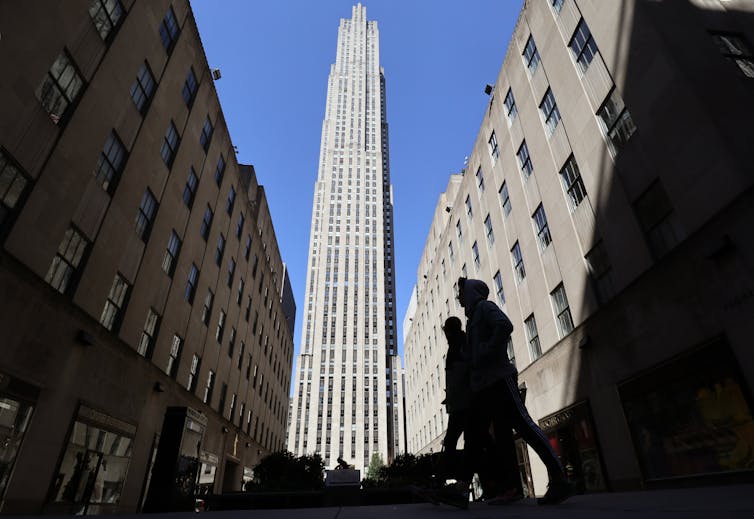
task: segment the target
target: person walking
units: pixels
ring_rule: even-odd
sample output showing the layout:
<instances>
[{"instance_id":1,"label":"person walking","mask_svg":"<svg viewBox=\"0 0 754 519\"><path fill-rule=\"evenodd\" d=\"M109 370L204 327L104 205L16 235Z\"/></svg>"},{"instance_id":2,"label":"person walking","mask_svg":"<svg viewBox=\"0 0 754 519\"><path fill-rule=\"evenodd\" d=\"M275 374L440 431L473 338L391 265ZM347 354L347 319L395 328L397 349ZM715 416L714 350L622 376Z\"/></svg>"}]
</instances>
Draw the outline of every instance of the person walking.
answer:
<instances>
[{"instance_id":1,"label":"person walking","mask_svg":"<svg viewBox=\"0 0 754 519\"><path fill-rule=\"evenodd\" d=\"M544 463L548 472L549 481L547 493L538 500L538 504L545 505L558 504L574 494L572 487L567 481L564 469L545 435L531 418L521 398L517 380L518 374L516 368L508 359L506 345L514 327L508 318L494 302L487 300L489 288L483 281L461 277L458 281L458 298L467 318L467 340L466 357L470 363L471 414L470 427L474 435L470 443L469 455L472 465L479 464L484 454L481 432L492 424L495 437L495 452L503 472L500 476L499 494L487 502L491 504L506 504L521 498L519 472L511 468L517 466L514 450L507 448L512 441L511 427L531 446Z\"/></svg>"},{"instance_id":2,"label":"person walking","mask_svg":"<svg viewBox=\"0 0 754 519\"><path fill-rule=\"evenodd\" d=\"M483 499L497 493L493 467L495 460L486 455L477 457L473 464L456 447L462 433L466 449L470 442L477 441L481 452L488 453L494 452L494 443L489 433L489 423L485 424L472 421L471 411L471 391L469 385L469 363L466 357L467 336L462 327L462 321L457 317L451 315L445 322L442 328L448 344L445 369L446 379L445 389L446 393L445 403L448 416L448 423L443 443L444 465L452 480L457 478L468 499L468 489L474 473L478 473ZM479 428L471 431L471 426ZM515 449L511 442L510 448Z\"/></svg>"}]
</instances>

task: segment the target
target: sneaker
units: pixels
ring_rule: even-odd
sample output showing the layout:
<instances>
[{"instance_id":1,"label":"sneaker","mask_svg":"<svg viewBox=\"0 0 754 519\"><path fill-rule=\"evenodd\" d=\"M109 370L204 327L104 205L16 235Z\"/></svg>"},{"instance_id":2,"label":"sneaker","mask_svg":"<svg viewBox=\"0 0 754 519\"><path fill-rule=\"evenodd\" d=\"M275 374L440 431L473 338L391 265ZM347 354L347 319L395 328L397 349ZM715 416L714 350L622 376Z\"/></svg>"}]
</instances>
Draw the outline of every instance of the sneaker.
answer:
<instances>
[{"instance_id":1,"label":"sneaker","mask_svg":"<svg viewBox=\"0 0 754 519\"><path fill-rule=\"evenodd\" d=\"M506 505L514 502L523 499L523 495L517 490L519 489L508 489L503 493L485 501L489 505Z\"/></svg>"},{"instance_id":2,"label":"sneaker","mask_svg":"<svg viewBox=\"0 0 754 519\"><path fill-rule=\"evenodd\" d=\"M553 481L548 485L548 489L545 495L537 500L538 505L553 505L561 503L575 494L575 491L572 485L566 481L562 480L560 481Z\"/></svg>"}]
</instances>

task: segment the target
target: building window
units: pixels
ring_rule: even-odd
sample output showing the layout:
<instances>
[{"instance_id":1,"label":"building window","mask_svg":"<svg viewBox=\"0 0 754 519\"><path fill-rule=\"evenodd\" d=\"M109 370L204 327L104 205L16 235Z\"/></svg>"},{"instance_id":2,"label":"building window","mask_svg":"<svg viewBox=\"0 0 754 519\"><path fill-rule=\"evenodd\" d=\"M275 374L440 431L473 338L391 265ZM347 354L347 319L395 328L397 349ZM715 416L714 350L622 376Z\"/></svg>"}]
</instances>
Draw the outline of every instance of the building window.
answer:
<instances>
[{"instance_id":1,"label":"building window","mask_svg":"<svg viewBox=\"0 0 754 519\"><path fill-rule=\"evenodd\" d=\"M77 229L70 227L66 232L59 246L58 251L51 264L45 278L46 282L62 294L71 293L75 290L80 273L79 268L83 262L89 243L83 235Z\"/></svg>"},{"instance_id":2,"label":"building window","mask_svg":"<svg viewBox=\"0 0 754 519\"><path fill-rule=\"evenodd\" d=\"M587 195L578 167L572 154L561 169L560 174L563 186L568 196L570 204L572 210L576 208Z\"/></svg>"},{"instance_id":3,"label":"building window","mask_svg":"<svg viewBox=\"0 0 754 519\"><path fill-rule=\"evenodd\" d=\"M539 106L545 125L548 130L548 134L552 134L560 120L560 114L551 89L549 86Z\"/></svg>"},{"instance_id":4,"label":"building window","mask_svg":"<svg viewBox=\"0 0 754 519\"><path fill-rule=\"evenodd\" d=\"M145 114L149 106L153 94L155 90L155 79L146 60L141 66L138 72L137 77L130 89L130 94L135 105L141 114Z\"/></svg>"},{"instance_id":5,"label":"building window","mask_svg":"<svg viewBox=\"0 0 754 519\"><path fill-rule=\"evenodd\" d=\"M242 369L245 351L246 346L244 341L241 341L238 359L237 365L237 369L240 370ZM243 414L242 412L241 415Z\"/></svg>"},{"instance_id":6,"label":"building window","mask_svg":"<svg viewBox=\"0 0 754 519\"><path fill-rule=\"evenodd\" d=\"M229 336L229 343L228 356L232 358L233 357L236 334L236 330L235 327L231 327L230 333Z\"/></svg>"},{"instance_id":7,"label":"building window","mask_svg":"<svg viewBox=\"0 0 754 519\"><path fill-rule=\"evenodd\" d=\"M239 216L237 223L236 231L236 235L239 240L240 240L244 225L245 221L245 217L243 213L242 212Z\"/></svg>"},{"instance_id":8,"label":"building window","mask_svg":"<svg viewBox=\"0 0 754 519\"><path fill-rule=\"evenodd\" d=\"M634 209L638 219L655 259L662 257L680 241L680 231L673 208L665 190L658 179L634 202Z\"/></svg>"},{"instance_id":9,"label":"building window","mask_svg":"<svg viewBox=\"0 0 754 519\"><path fill-rule=\"evenodd\" d=\"M152 226L157 208L157 204L153 195L149 189L147 189L144 194L136 217L136 234L146 243L150 235Z\"/></svg>"},{"instance_id":10,"label":"building window","mask_svg":"<svg viewBox=\"0 0 754 519\"><path fill-rule=\"evenodd\" d=\"M478 246L477 241L473 241L475 242L472 245L472 255L476 270L478 271L480 267L480 258Z\"/></svg>"},{"instance_id":11,"label":"building window","mask_svg":"<svg viewBox=\"0 0 754 519\"><path fill-rule=\"evenodd\" d=\"M192 67L190 67L182 90L182 95L185 102L188 107L191 107L194 101L198 88L197 80L194 72Z\"/></svg>"},{"instance_id":12,"label":"building window","mask_svg":"<svg viewBox=\"0 0 754 519\"><path fill-rule=\"evenodd\" d=\"M116 274L101 315L100 322L103 326L109 330L117 333L130 287L126 279L119 274Z\"/></svg>"},{"instance_id":13,"label":"building window","mask_svg":"<svg viewBox=\"0 0 754 519\"><path fill-rule=\"evenodd\" d=\"M226 318L226 313L222 310L220 310L216 332L216 339L218 343L221 343L223 338L225 322Z\"/></svg>"},{"instance_id":14,"label":"building window","mask_svg":"<svg viewBox=\"0 0 754 519\"><path fill-rule=\"evenodd\" d=\"M192 263L190 271L187 279L187 283L185 291L185 299L189 304L193 304L197 283L198 281L199 271L195 264Z\"/></svg>"},{"instance_id":15,"label":"building window","mask_svg":"<svg viewBox=\"0 0 754 519\"><path fill-rule=\"evenodd\" d=\"M175 379L179 365L183 342L182 338L175 334L172 339L170 351L169 352L169 356L165 372L171 378Z\"/></svg>"},{"instance_id":16,"label":"building window","mask_svg":"<svg viewBox=\"0 0 754 519\"><path fill-rule=\"evenodd\" d=\"M113 29L118 26L124 14L124 10L119 0L93 0L89 9L89 13L99 34L103 41L107 41L113 32Z\"/></svg>"},{"instance_id":17,"label":"building window","mask_svg":"<svg viewBox=\"0 0 754 519\"><path fill-rule=\"evenodd\" d=\"M508 188L506 182L503 182L499 190L499 195L503 210L504 216L508 216L511 212L512 208L510 200Z\"/></svg>"},{"instance_id":18,"label":"building window","mask_svg":"<svg viewBox=\"0 0 754 519\"><path fill-rule=\"evenodd\" d=\"M586 71L598 50L597 46L587 25L583 18L581 18L569 43L569 47L582 72Z\"/></svg>"},{"instance_id":19,"label":"building window","mask_svg":"<svg viewBox=\"0 0 754 519\"><path fill-rule=\"evenodd\" d=\"M198 179L193 168L191 166L185 187L183 193L183 200L186 206L190 209L192 208L197 188L198 183Z\"/></svg>"},{"instance_id":20,"label":"building window","mask_svg":"<svg viewBox=\"0 0 754 519\"><path fill-rule=\"evenodd\" d=\"M610 94L605 101L602 107L598 110L597 115L602 129L608 140L608 145L612 154L617 154L636 130L634 123L620 95L614 87Z\"/></svg>"},{"instance_id":21,"label":"building window","mask_svg":"<svg viewBox=\"0 0 754 519\"><path fill-rule=\"evenodd\" d=\"M525 140L523 140L521 146L517 152L517 156L520 164L521 170L523 174L525 179L528 179L531 174L533 170L533 166Z\"/></svg>"},{"instance_id":22,"label":"building window","mask_svg":"<svg viewBox=\"0 0 754 519\"><path fill-rule=\"evenodd\" d=\"M220 232L216 249L215 260L217 267L221 265L222 258L224 254L224 250L226 241L224 235Z\"/></svg>"},{"instance_id":23,"label":"building window","mask_svg":"<svg viewBox=\"0 0 754 519\"><path fill-rule=\"evenodd\" d=\"M32 184L31 179L18 167L13 162L9 156L8 157L0 147L0 229L4 228L6 223L11 221L11 215L14 215L19 210L25 199Z\"/></svg>"},{"instance_id":24,"label":"building window","mask_svg":"<svg viewBox=\"0 0 754 519\"><path fill-rule=\"evenodd\" d=\"M56 59L37 90L37 96L45 110L54 124L58 124L65 121L69 114L69 109L75 102L83 86L83 80L67 51L63 51Z\"/></svg>"},{"instance_id":25,"label":"building window","mask_svg":"<svg viewBox=\"0 0 754 519\"><path fill-rule=\"evenodd\" d=\"M125 163L126 155L126 151L124 146L113 130L108 137L104 146L103 150L100 154L95 171L95 177L105 191L112 195L121 172Z\"/></svg>"},{"instance_id":26,"label":"building window","mask_svg":"<svg viewBox=\"0 0 754 519\"><path fill-rule=\"evenodd\" d=\"M206 153L208 150L214 130L208 115L204 123L200 137L200 144Z\"/></svg>"},{"instance_id":27,"label":"building window","mask_svg":"<svg viewBox=\"0 0 754 519\"><path fill-rule=\"evenodd\" d=\"M165 255L163 259L162 266L163 271L170 277L172 278L176 267L177 259L182 243L175 230L172 230L168 243Z\"/></svg>"},{"instance_id":28,"label":"building window","mask_svg":"<svg viewBox=\"0 0 754 519\"><path fill-rule=\"evenodd\" d=\"M722 55L728 60L736 65L740 73L745 77L750 78L754 78L754 55L751 47L746 39L742 34L713 32L711 35Z\"/></svg>"},{"instance_id":29,"label":"building window","mask_svg":"<svg viewBox=\"0 0 754 519\"><path fill-rule=\"evenodd\" d=\"M505 299L502 281L502 277L499 269L494 276L494 280L497 298L500 305L503 306L505 303Z\"/></svg>"},{"instance_id":30,"label":"building window","mask_svg":"<svg viewBox=\"0 0 754 519\"><path fill-rule=\"evenodd\" d=\"M194 354L191 362L187 385L187 390L193 394L196 388L198 375L200 367L201 361L200 357L198 355Z\"/></svg>"},{"instance_id":31,"label":"building window","mask_svg":"<svg viewBox=\"0 0 754 519\"><path fill-rule=\"evenodd\" d=\"M216 168L214 176L217 185L220 186L224 175L225 166L225 162L224 157L220 154Z\"/></svg>"},{"instance_id":32,"label":"building window","mask_svg":"<svg viewBox=\"0 0 754 519\"><path fill-rule=\"evenodd\" d=\"M209 370L204 392L203 401L207 405L211 406L213 390L215 382L215 373L211 370Z\"/></svg>"},{"instance_id":33,"label":"building window","mask_svg":"<svg viewBox=\"0 0 754 519\"><path fill-rule=\"evenodd\" d=\"M560 339L561 338L569 334L574 328L574 326L564 286L561 282L552 293L551 291L551 296L556 315L559 334Z\"/></svg>"},{"instance_id":34,"label":"building window","mask_svg":"<svg viewBox=\"0 0 754 519\"><path fill-rule=\"evenodd\" d=\"M542 204L540 203L532 216L538 240L540 246L540 250L544 250L548 247L552 240L545 212Z\"/></svg>"},{"instance_id":35,"label":"building window","mask_svg":"<svg viewBox=\"0 0 754 519\"><path fill-rule=\"evenodd\" d=\"M499 150L495 132L493 130L488 141L488 145L490 154L492 158L493 164L495 163L499 156Z\"/></svg>"},{"instance_id":36,"label":"building window","mask_svg":"<svg viewBox=\"0 0 754 519\"><path fill-rule=\"evenodd\" d=\"M553 10L556 14L560 12L564 3L565 0L551 0L551 3Z\"/></svg>"},{"instance_id":37,"label":"building window","mask_svg":"<svg viewBox=\"0 0 754 519\"><path fill-rule=\"evenodd\" d=\"M585 257L587 268L593 284L597 298L600 303L604 303L611 299L615 293L612 278L612 268L603 242L600 242L589 251Z\"/></svg>"},{"instance_id":38,"label":"building window","mask_svg":"<svg viewBox=\"0 0 754 519\"><path fill-rule=\"evenodd\" d=\"M145 323L144 327L137 349L138 353L148 359L152 357L153 350L159 323L159 315L154 310L150 308Z\"/></svg>"},{"instance_id":39,"label":"building window","mask_svg":"<svg viewBox=\"0 0 754 519\"><path fill-rule=\"evenodd\" d=\"M465 200L465 204L467 215L470 221L473 217L473 212L470 197L468 194Z\"/></svg>"},{"instance_id":40,"label":"building window","mask_svg":"<svg viewBox=\"0 0 754 519\"><path fill-rule=\"evenodd\" d=\"M525 46L523 54L524 63L529 71L530 75L532 75L536 72L540 59L535 43L532 36L530 35Z\"/></svg>"},{"instance_id":41,"label":"building window","mask_svg":"<svg viewBox=\"0 0 754 519\"><path fill-rule=\"evenodd\" d=\"M208 289L208 292L205 298L204 305L203 303L202 318L201 316L202 322L206 325L208 325L210 320L213 303L214 295L211 289Z\"/></svg>"},{"instance_id":42,"label":"building window","mask_svg":"<svg viewBox=\"0 0 754 519\"><path fill-rule=\"evenodd\" d=\"M481 167L477 168L476 176L478 188L480 192L484 192L485 188L483 172Z\"/></svg>"},{"instance_id":43,"label":"building window","mask_svg":"<svg viewBox=\"0 0 754 519\"><path fill-rule=\"evenodd\" d=\"M491 217L489 213L485 219L484 223L487 241L489 246L492 246L494 243L494 234L491 222Z\"/></svg>"},{"instance_id":44,"label":"building window","mask_svg":"<svg viewBox=\"0 0 754 519\"><path fill-rule=\"evenodd\" d=\"M226 203L226 210L229 215L232 214L233 209L236 195L236 192L233 186L231 184L229 191L228 197Z\"/></svg>"},{"instance_id":45,"label":"building window","mask_svg":"<svg viewBox=\"0 0 754 519\"><path fill-rule=\"evenodd\" d=\"M522 256L518 240L516 241L511 251L512 258L514 270L516 277L516 281L520 282L524 279L526 275Z\"/></svg>"},{"instance_id":46,"label":"building window","mask_svg":"<svg viewBox=\"0 0 754 519\"><path fill-rule=\"evenodd\" d=\"M168 10L165 17L162 22L159 29L160 38L165 49L170 54L179 34L179 27L173 10L171 5Z\"/></svg>"},{"instance_id":47,"label":"building window","mask_svg":"<svg viewBox=\"0 0 754 519\"><path fill-rule=\"evenodd\" d=\"M245 289L245 283L243 278L239 279L239 284L237 294L237 304L240 305L243 297L244 287Z\"/></svg>"},{"instance_id":48,"label":"building window","mask_svg":"<svg viewBox=\"0 0 754 519\"><path fill-rule=\"evenodd\" d=\"M248 234L247 237L244 252L244 256L247 261L248 261L250 254L252 239L250 234Z\"/></svg>"},{"instance_id":49,"label":"building window","mask_svg":"<svg viewBox=\"0 0 754 519\"><path fill-rule=\"evenodd\" d=\"M506 108L506 114L510 121L514 120L516 118L518 111L515 102L514 96L510 87L504 100L504 104Z\"/></svg>"},{"instance_id":50,"label":"building window","mask_svg":"<svg viewBox=\"0 0 754 519\"><path fill-rule=\"evenodd\" d=\"M161 155L164 162L169 169L171 167L175 157L180 140L175 126L172 119L166 132L161 149Z\"/></svg>"},{"instance_id":51,"label":"building window","mask_svg":"<svg viewBox=\"0 0 754 519\"><path fill-rule=\"evenodd\" d=\"M205 210L200 230L200 234L205 241L208 239L209 234L212 223L213 217L213 213L212 209L208 205Z\"/></svg>"},{"instance_id":52,"label":"building window","mask_svg":"<svg viewBox=\"0 0 754 519\"><path fill-rule=\"evenodd\" d=\"M535 317L532 313L525 321L525 327L531 361L537 360L542 354Z\"/></svg>"},{"instance_id":53,"label":"building window","mask_svg":"<svg viewBox=\"0 0 754 519\"><path fill-rule=\"evenodd\" d=\"M218 406L218 410L223 417L225 416L224 411L227 393L228 388L227 383L223 383L221 387Z\"/></svg>"},{"instance_id":54,"label":"building window","mask_svg":"<svg viewBox=\"0 0 754 519\"><path fill-rule=\"evenodd\" d=\"M235 259L231 257L229 261L228 276L227 283L228 287L231 287L233 281L236 265Z\"/></svg>"},{"instance_id":55,"label":"building window","mask_svg":"<svg viewBox=\"0 0 754 519\"><path fill-rule=\"evenodd\" d=\"M456 223L456 226L457 236L460 244L461 243L463 242L463 236L462 225L459 218Z\"/></svg>"}]
</instances>

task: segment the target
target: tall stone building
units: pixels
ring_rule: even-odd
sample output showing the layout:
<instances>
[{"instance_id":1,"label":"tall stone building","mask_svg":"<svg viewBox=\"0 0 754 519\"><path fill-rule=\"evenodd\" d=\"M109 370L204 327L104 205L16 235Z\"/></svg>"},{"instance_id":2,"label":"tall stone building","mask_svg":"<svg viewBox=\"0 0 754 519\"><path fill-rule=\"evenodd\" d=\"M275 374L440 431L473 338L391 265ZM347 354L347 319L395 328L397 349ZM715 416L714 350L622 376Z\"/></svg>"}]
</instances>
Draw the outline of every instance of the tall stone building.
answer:
<instances>
[{"instance_id":1,"label":"tall stone building","mask_svg":"<svg viewBox=\"0 0 754 519\"><path fill-rule=\"evenodd\" d=\"M159 502L180 494L184 507L193 508L194 481L200 493L238 490L262 455L283 447L292 361L294 304L263 189L251 167L238 164L188 0L76 0L64 4L0 3L2 26L0 96L0 318L0 495L3 513L111 513L175 507L179 504Z\"/></svg>"},{"instance_id":2,"label":"tall stone building","mask_svg":"<svg viewBox=\"0 0 754 519\"><path fill-rule=\"evenodd\" d=\"M379 33L376 21L367 21L366 8L359 4L353 7L351 19L341 19L338 34L336 61L330 71L317 177L314 191L302 337L296 375L293 416L289 429L288 447L295 454L320 453L327 466L333 466L340 455L360 469L367 467L373 454L377 453L387 463L402 446L402 427L400 363L397 353L394 299L393 217L390 179L384 72L379 64Z\"/></svg>"},{"instance_id":3,"label":"tall stone building","mask_svg":"<svg viewBox=\"0 0 754 519\"><path fill-rule=\"evenodd\" d=\"M490 298L502 306L515 325L511 342L505 346L517 365L528 408L548 436L580 490L590 492L740 478L754 467L754 424L752 420L754 276L754 248L750 239L754 212L750 121L754 113L754 6L748 1L526 0L484 113L468 164L462 174L452 175L438 203L417 274L417 300L406 342L408 448L413 452L437 451L447 420L443 407L445 342L440 327L447 315L464 315L455 298L454 282L461 275L485 280L491 289ZM548 478L541 462L519 443L519 464L528 490L542 493Z\"/></svg>"}]
</instances>

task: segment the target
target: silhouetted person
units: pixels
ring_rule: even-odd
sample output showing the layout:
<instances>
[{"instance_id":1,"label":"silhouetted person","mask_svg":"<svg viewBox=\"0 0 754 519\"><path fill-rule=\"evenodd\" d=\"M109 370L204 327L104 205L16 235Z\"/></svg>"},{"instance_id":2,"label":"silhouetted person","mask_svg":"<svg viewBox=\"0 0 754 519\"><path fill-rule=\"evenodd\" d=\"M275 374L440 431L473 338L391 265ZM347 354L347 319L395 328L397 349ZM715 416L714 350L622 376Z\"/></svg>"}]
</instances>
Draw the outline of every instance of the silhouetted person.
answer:
<instances>
[{"instance_id":1,"label":"silhouetted person","mask_svg":"<svg viewBox=\"0 0 754 519\"><path fill-rule=\"evenodd\" d=\"M466 335L462 328L462 321L457 317L449 317L442 327L448 343L445 365L446 396L444 401L448 415L448 422L446 434L443 440L443 445L446 451L451 452L456 451L457 443L466 426L470 404L469 375L469 367L463 355L463 350L466 343Z\"/></svg>"},{"instance_id":2,"label":"silhouetted person","mask_svg":"<svg viewBox=\"0 0 754 519\"><path fill-rule=\"evenodd\" d=\"M484 456L480 432L492 424L495 436L496 456L502 469L500 493L488 502L492 504L505 504L520 498L520 483L514 451L508 447L512 441L511 425L542 460L547 468L549 480L548 491L537 503L545 505L560 503L573 494L572 486L566 480L564 469L543 432L532 420L522 401L518 387L516 367L508 360L506 344L514 328L508 318L496 304L487 300L489 289L483 281L461 277L458 281L458 299L467 317L467 345L466 356L470 363L471 414L472 418L470 428L475 435L471 442L469 456L473 463L477 462Z\"/></svg>"}]
</instances>

